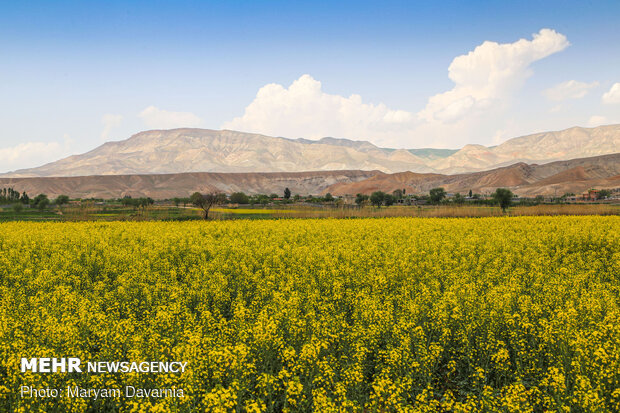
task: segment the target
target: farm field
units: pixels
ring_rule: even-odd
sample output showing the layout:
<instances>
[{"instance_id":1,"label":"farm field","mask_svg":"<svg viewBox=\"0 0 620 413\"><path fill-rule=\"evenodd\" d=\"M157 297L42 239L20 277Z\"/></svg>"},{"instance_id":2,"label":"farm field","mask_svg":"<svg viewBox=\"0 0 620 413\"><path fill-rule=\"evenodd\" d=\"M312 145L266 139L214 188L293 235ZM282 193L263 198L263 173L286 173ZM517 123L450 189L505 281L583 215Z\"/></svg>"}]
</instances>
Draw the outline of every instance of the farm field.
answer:
<instances>
[{"instance_id":1,"label":"farm field","mask_svg":"<svg viewBox=\"0 0 620 413\"><path fill-rule=\"evenodd\" d=\"M324 219L247 220L172 222L9 222L0 224L0 411L32 412L143 411L334 411L497 412L546 411L603 412L620 411L620 216ZM77 357L85 361L187 361L186 373L60 374L20 373L21 357ZM170 388L183 389L185 397L149 398L123 397L20 397L19 388L24 385L36 388Z\"/></svg>"},{"instance_id":2,"label":"farm field","mask_svg":"<svg viewBox=\"0 0 620 413\"><path fill-rule=\"evenodd\" d=\"M353 206L289 204L285 205L219 206L211 209L209 218L216 220L253 219L327 218L372 218L395 217L498 217L506 215L499 206L469 205L456 205L394 206L377 208L370 206L359 207ZM201 220L204 212L199 208L191 206L178 207L171 204L156 205L145 208L134 208L112 203L108 204L98 204L88 202L82 205L72 205L52 208L41 211L34 208L26 208L16 211L12 208L0 208L0 222L23 221L43 222L50 221L56 222L109 221L182 221ZM620 215L620 204L606 203L576 203L565 204L515 205L508 210L507 215L512 216L596 215Z\"/></svg>"}]
</instances>

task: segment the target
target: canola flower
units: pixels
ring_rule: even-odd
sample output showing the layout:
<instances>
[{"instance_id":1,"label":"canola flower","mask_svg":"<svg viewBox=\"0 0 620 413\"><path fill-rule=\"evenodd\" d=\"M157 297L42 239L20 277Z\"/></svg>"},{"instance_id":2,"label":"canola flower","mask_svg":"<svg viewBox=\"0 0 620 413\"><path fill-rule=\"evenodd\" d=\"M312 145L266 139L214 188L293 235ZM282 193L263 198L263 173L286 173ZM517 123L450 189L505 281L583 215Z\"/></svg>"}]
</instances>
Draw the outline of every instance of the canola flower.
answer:
<instances>
[{"instance_id":1,"label":"canola flower","mask_svg":"<svg viewBox=\"0 0 620 413\"><path fill-rule=\"evenodd\" d=\"M539 217L452 219L388 218L382 219L190 222L34 223L0 223L0 411L37 412L133 411L138 412L242 411L485 412L620 412L620 217ZM89 360L132 361L187 361L184 374L54 374L20 373L20 357L67 357ZM183 388L185 398L21 398L18 390L23 384L36 387Z\"/></svg>"}]
</instances>

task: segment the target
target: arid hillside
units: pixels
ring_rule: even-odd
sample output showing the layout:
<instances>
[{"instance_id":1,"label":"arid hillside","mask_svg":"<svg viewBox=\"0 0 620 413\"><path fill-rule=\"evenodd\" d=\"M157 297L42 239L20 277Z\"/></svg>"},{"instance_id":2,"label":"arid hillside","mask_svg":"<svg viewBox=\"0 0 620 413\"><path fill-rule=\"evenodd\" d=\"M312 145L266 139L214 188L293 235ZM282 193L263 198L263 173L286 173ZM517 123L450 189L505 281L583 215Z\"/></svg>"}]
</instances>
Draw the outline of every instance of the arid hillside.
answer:
<instances>
[{"instance_id":1,"label":"arid hillside","mask_svg":"<svg viewBox=\"0 0 620 413\"><path fill-rule=\"evenodd\" d=\"M521 162L536 164L616 153L620 152L620 124L592 128L575 127L561 131L540 133L511 139L497 146L467 145L460 150L438 149L399 149L381 148L369 142L327 137L319 140L291 139L226 130L188 129L156 130L141 132L125 140L106 143L86 153L72 156L39 167L4 173L0 177L41 177L64 176L170 174L193 172L212 172L231 173L327 171L338 170L377 170L387 173L405 172L453 174L488 170Z\"/></svg>"},{"instance_id":2,"label":"arid hillside","mask_svg":"<svg viewBox=\"0 0 620 413\"><path fill-rule=\"evenodd\" d=\"M420 174L409 172L390 174L378 174L365 180L349 183L336 183L323 191L338 195L363 193L367 194L377 191L391 192L397 189L405 189L407 193L426 193L432 188L442 186L449 192L466 193L470 190L479 193L489 193L500 187L506 187L523 196L550 195L561 195L568 192L579 193L591 188L620 188L620 153L617 154L555 162L542 165L520 163L487 171L464 174L449 175L433 174Z\"/></svg>"},{"instance_id":3,"label":"arid hillside","mask_svg":"<svg viewBox=\"0 0 620 413\"><path fill-rule=\"evenodd\" d=\"M379 190L391 192L397 189L404 189L411 194L426 194L431 188L441 186L449 192L467 193L470 189L478 193L489 193L500 187L506 187L518 194L526 196L547 195L561 195L568 192L580 193L590 188L620 188L620 154L602 156L555 162L542 165L521 163L488 171L451 175L405 172L388 174L378 171L331 171L272 173L198 173L88 176L72 177L0 178L0 188L9 187L32 194L45 193L52 198L63 193L73 198L116 198L128 195L134 197L148 196L157 199L187 196L194 191L207 192L215 191L229 193L240 191L250 194L281 194L287 186L294 194L308 195L313 194L354 195L358 193L369 193Z\"/></svg>"},{"instance_id":4,"label":"arid hillside","mask_svg":"<svg viewBox=\"0 0 620 413\"><path fill-rule=\"evenodd\" d=\"M281 173L196 173L133 175L110 175L71 177L17 178L0 178L0 188L9 187L32 194L44 193L53 198L62 194L68 195L73 198L116 198L125 196L140 197L151 197L155 199L178 197L186 197L196 191L204 193L215 191L229 193L240 191L250 194L262 193L266 194L275 193L282 194L287 187L295 194L319 194L326 188L337 183L349 183L368 178L380 172L376 171L321 171L317 172Z\"/></svg>"}]
</instances>

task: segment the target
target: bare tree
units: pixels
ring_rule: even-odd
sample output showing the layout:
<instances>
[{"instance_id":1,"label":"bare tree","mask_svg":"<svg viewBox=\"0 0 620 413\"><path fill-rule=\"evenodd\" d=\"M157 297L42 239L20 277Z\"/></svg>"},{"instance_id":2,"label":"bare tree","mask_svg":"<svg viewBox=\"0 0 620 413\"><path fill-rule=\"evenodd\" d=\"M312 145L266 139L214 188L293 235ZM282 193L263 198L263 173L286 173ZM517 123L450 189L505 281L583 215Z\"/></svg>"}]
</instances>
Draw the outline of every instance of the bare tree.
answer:
<instances>
[{"instance_id":1,"label":"bare tree","mask_svg":"<svg viewBox=\"0 0 620 413\"><path fill-rule=\"evenodd\" d=\"M190 200L191 203L203 209L204 213L204 220L208 219L209 210L210 210L212 206L224 203L226 200L226 195L222 193L214 193L203 194L196 192L191 195Z\"/></svg>"}]
</instances>

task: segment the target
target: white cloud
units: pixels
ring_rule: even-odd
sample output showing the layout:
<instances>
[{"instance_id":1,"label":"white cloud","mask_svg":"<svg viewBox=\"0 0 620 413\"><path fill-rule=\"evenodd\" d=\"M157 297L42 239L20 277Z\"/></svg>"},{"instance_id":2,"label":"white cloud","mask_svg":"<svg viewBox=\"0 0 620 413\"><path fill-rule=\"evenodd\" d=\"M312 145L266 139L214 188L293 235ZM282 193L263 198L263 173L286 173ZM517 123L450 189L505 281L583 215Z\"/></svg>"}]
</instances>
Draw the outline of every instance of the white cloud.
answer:
<instances>
[{"instance_id":1,"label":"white cloud","mask_svg":"<svg viewBox=\"0 0 620 413\"><path fill-rule=\"evenodd\" d=\"M569 99L579 99L585 97L589 90L599 85L597 81L589 83L581 82L574 80L570 80L556 85L543 91L543 95L548 99L554 101L561 101Z\"/></svg>"},{"instance_id":2,"label":"white cloud","mask_svg":"<svg viewBox=\"0 0 620 413\"><path fill-rule=\"evenodd\" d=\"M598 115L594 115L589 118L588 125L592 127L600 126L606 124L608 121L606 117L604 116Z\"/></svg>"},{"instance_id":3,"label":"white cloud","mask_svg":"<svg viewBox=\"0 0 620 413\"><path fill-rule=\"evenodd\" d=\"M101 133L101 139L105 141L109 140L111 130L119 126L122 122L123 116L118 114L104 114L102 117L102 123L104 126L103 130Z\"/></svg>"},{"instance_id":4,"label":"white cloud","mask_svg":"<svg viewBox=\"0 0 620 413\"><path fill-rule=\"evenodd\" d=\"M562 104L559 104L554 106L548 111L551 113L559 113L566 109L566 105Z\"/></svg>"},{"instance_id":5,"label":"white cloud","mask_svg":"<svg viewBox=\"0 0 620 413\"><path fill-rule=\"evenodd\" d=\"M195 114L188 112L174 112L161 109L154 106L149 106L142 111L139 116L148 128L153 129L169 129L187 127L197 127L202 124L202 120Z\"/></svg>"},{"instance_id":6,"label":"white cloud","mask_svg":"<svg viewBox=\"0 0 620 413\"><path fill-rule=\"evenodd\" d=\"M615 104L620 103L620 83L615 83L608 92L605 93L602 98L603 103L610 104Z\"/></svg>"},{"instance_id":7,"label":"white cloud","mask_svg":"<svg viewBox=\"0 0 620 413\"><path fill-rule=\"evenodd\" d=\"M343 96L329 94L323 91L321 83L308 75L303 75L287 88L279 84L269 84L260 88L254 100L246 107L243 115L223 124L223 128L281 136L315 138L325 136L332 136L356 139L370 139L378 144L405 147L419 147L423 145L444 146L456 146L483 140L489 143L500 130L502 135L515 131L505 129L510 120L507 111L512 95L532 73L530 64L569 47L569 43L564 35L550 29L543 29L534 35L532 40L521 39L515 42L503 44L486 41L467 54L454 58L449 68L449 77L455 84L451 90L430 97L424 109L417 113L392 109L383 104L364 103L359 95Z\"/></svg>"},{"instance_id":8,"label":"white cloud","mask_svg":"<svg viewBox=\"0 0 620 413\"><path fill-rule=\"evenodd\" d=\"M565 36L550 29L543 29L538 33L533 35L533 40L521 39L513 43L500 44L496 42L486 41L467 54L456 57L449 67L449 77L455 84L454 88L449 91L430 97L426 106L418 115L427 122L451 123L459 120L477 111L485 110L506 98L528 78L532 73L529 67L532 63L564 49L570 45Z\"/></svg>"},{"instance_id":9,"label":"white cloud","mask_svg":"<svg viewBox=\"0 0 620 413\"><path fill-rule=\"evenodd\" d=\"M223 124L222 128L261 133L279 136L317 138L326 136L347 137L360 139L385 137L392 133L397 133L410 128L414 117L412 113L400 110L393 110L382 104L375 105L363 102L361 96L355 94L347 97L325 93L320 82L306 74L294 81L288 88L278 84L268 84L259 89L255 99L247 106L243 115Z\"/></svg>"},{"instance_id":10,"label":"white cloud","mask_svg":"<svg viewBox=\"0 0 620 413\"><path fill-rule=\"evenodd\" d=\"M10 147L0 148L0 164L2 168L1 172L6 172L24 168L35 167L69 156L71 152L72 141L68 135L64 135L64 142L26 142Z\"/></svg>"}]
</instances>

